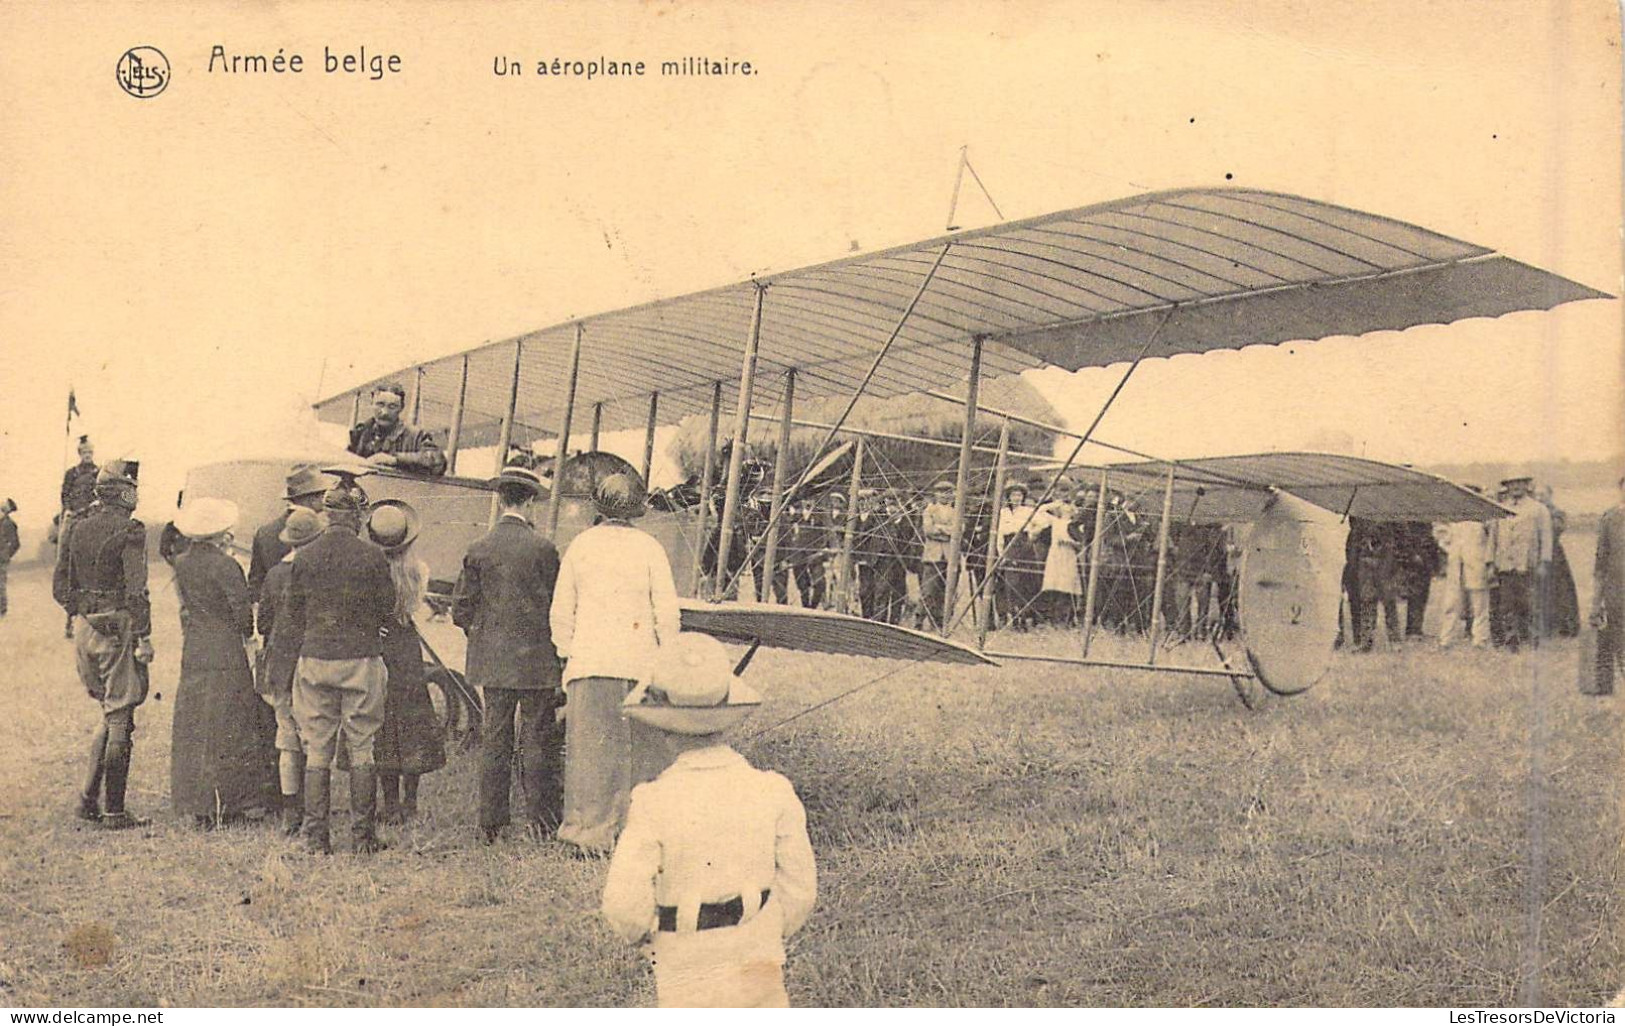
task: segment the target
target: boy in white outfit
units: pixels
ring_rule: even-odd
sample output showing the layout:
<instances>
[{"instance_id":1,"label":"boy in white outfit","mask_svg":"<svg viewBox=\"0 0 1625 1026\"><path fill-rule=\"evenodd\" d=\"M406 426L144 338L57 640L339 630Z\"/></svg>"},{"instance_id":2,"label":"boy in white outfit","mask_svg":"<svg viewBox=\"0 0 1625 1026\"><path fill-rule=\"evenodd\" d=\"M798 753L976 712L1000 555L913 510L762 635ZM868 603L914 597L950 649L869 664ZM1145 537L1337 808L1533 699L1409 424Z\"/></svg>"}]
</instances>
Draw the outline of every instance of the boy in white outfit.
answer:
<instances>
[{"instance_id":1,"label":"boy in white outfit","mask_svg":"<svg viewBox=\"0 0 1625 1026\"><path fill-rule=\"evenodd\" d=\"M721 643L705 635L683 633L663 649L655 678L626 696L625 715L673 736L684 750L662 774L632 791L630 809L610 863L601 908L613 931L632 943L648 938L661 1007L788 1007L783 977L784 940L804 923L816 899L816 870L802 805L789 781L777 773L758 770L716 736L753 712L761 700L732 673L731 660Z\"/></svg>"}]
</instances>

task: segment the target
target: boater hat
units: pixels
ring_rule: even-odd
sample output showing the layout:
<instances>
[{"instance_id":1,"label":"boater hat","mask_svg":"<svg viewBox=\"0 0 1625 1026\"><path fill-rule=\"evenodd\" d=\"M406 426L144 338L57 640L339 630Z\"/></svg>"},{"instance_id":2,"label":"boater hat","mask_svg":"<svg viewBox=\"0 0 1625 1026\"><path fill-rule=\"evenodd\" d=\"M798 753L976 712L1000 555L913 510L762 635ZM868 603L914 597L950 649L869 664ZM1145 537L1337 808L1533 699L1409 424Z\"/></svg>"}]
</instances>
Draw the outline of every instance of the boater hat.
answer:
<instances>
[{"instance_id":1,"label":"boater hat","mask_svg":"<svg viewBox=\"0 0 1625 1026\"><path fill-rule=\"evenodd\" d=\"M238 507L232 501L210 497L202 497L194 499L182 507L175 517L174 524L177 530L189 539L200 540L223 534L234 526L238 518Z\"/></svg>"},{"instance_id":2,"label":"boater hat","mask_svg":"<svg viewBox=\"0 0 1625 1026\"><path fill-rule=\"evenodd\" d=\"M318 468L310 464L299 464L292 468L286 479L285 498L290 501L315 495L324 494L333 483Z\"/></svg>"},{"instance_id":3,"label":"boater hat","mask_svg":"<svg viewBox=\"0 0 1625 1026\"><path fill-rule=\"evenodd\" d=\"M547 488L542 479L533 469L515 464L511 464L504 467L498 476L490 480L489 484L494 488L506 483L517 484L528 488L534 493L539 495Z\"/></svg>"},{"instance_id":4,"label":"boater hat","mask_svg":"<svg viewBox=\"0 0 1625 1026\"><path fill-rule=\"evenodd\" d=\"M283 530L277 535L280 541L297 548L307 543L320 535L326 526L322 517L313 511L302 508L296 508L289 514Z\"/></svg>"},{"instance_id":5,"label":"boater hat","mask_svg":"<svg viewBox=\"0 0 1625 1026\"><path fill-rule=\"evenodd\" d=\"M708 635L684 632L661 650L660 661L651 680L636 686L622 703L625 716L662 731L689 736L702 736L720 733L744 720L762 704L759 694L732 673L732 661L722 643Z\"/></svg>"},{"instance_id":6,"label":"boater hat","mask_svg":"<svg viewBox=\"0 0 1625 1026\"><path fill-rule=\"evenodd\" d=\"M392 553L403 549L414 541L420 530L420 516L414 508L403 500L383 499L373 504L365 526L368 538L387 552Z\"/></svg>"}]
</instances>

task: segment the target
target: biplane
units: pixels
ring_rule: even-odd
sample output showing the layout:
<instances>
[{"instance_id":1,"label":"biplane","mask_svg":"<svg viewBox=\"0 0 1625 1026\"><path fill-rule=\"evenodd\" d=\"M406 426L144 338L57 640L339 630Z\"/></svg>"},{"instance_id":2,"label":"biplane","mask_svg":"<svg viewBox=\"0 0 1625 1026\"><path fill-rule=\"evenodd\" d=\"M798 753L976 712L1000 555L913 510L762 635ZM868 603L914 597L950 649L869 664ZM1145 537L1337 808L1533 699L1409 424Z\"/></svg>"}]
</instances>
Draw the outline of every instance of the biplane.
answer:
<instances>
[{"instance_id":1,"label":"biplane","mask_svg":"<svg viewBox=\"0 0 1625 1026\"><path fill-rule=\"evenodd\" d=\"M465 474L474 449L502 454L544 439L565 459L547 498L543 527L561 547L590 522L590 479L621 460L598 451L604 432L644 431L642 480L650 478L657 429L693 417L706 423L703 467L688 491L699 500L669 502L641 524L666 545L684 599L683 626L748 646L973 664L1020 658L1227 677L1289 695L1309 687L1327 671L1338 618L1338 580L1348 519L1449 522L1505 516L1503 508L1449 482L1401 467L1327 454L1279 453L1209 459L1079 463L1088 446L1111 452L1095 432L1131 376L1148 359L1441 324L1612 296L1490 250L1393 219L1291 195L1244 189L1196 188L1143 195L936 238L585 317L413 366L318 401L316 415L326 424L355 424L373 385L402 380L412 420L443 429L451 473L434 480L381 473L367 480L370 493L414 502L426 516L418 550L442 583L455 578L464 547L490 523L489 467ZM943 605L930 631L778 603L736 601L739 571L704 572L704 551L748 550L748 564L770 582L783 558L776 529L799 494L844 491L854 512L883 435L849 423L857 404L923 394L957 403L963 426L943 459L955 486ZM1058 656L988 647L991 589L1005 555L996 543L972 569L975 509L996 505L1013 473L1028 475L1037 507L1081 481L1094 487L1085 605L1100 597L1108 519L1133 494L1155 546L1145 657L1107 660L1089 652L1094 610L1086 611L1079 654ZM1160 652L1171 535L1183 524L1244 524L1238 591L1240 659L1215 644L1209 664L1172 665ZM1011 414L983 407L981 383L1044 367L1122 367L1116 387L1089 424L1066 457L1010 448ZM289 461L326 455L293 452L278 459L210 465L193 470L186 491L237 500L248 530L280 513L280 483ZM771 422L774 458L760 532L744 532L754 422ZM845 527L835 576L851 595L854 537ZM818 435L810 456L791 465L789 439L797 428ZM824 422L797 420L797 405L833 402L837 412Z\"/></svg>"}]
</instances>

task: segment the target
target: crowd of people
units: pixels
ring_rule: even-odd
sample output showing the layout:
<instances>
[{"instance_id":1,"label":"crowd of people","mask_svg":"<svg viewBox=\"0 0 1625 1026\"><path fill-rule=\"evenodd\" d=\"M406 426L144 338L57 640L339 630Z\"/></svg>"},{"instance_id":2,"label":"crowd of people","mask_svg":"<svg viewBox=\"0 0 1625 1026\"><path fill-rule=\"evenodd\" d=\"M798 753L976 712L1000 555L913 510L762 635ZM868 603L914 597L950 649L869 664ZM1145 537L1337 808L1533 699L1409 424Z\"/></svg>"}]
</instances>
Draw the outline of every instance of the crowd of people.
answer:
<instances>
[{"instance_id":1,"label":"crowd of people","mask_svg":"<svg viewBox=\"0 0 1625 1026\"><path fill-rule=\"evenodd\" d=\"M1337 642L1361 653L1374 649L1380 622L1391 645L1425 636L1424 615L1435 586L1444 589L1437 641L1447 647L1466 635L1474 645L1518 648L1552 636L1574 637L1581 625L1576 588L1561 541L1566 519L1547 486L1537 494L1528 476L1504 480L1493 496L1514 515L1498 520L1442 524L1350 518L1342 585L1349 629ZM972 495L962 540L964 582L972 595L987 591L990 629L1080 628L1087 613L1095 626L1141 636L1152 628L1160 530L1159 517L1130 494L1108 489L1104 510L1095 485L1062 483L1045 502L1032 501L1042 484L1009 483L998 505ZM944 476L923 493L905 488L861 488L854 516L843 490L787 500L779 521L772 601L848 612L885 623L928 629L940 626L954 516L954 481ZM1179 521L1169 525L1159 628L1167 638L1232 637L1239 628L1236 601L1242 538L1236 525ZM729 596L746 580L757 597L769 596L763 561L772 490L764 465L747 465L743 480L748 490L726 568ZM720 526L713 527L701 567L715 577ZM1092 611L1086 599L1091 560L1100 559ZM721 489L712 496L713 524L720 518Z\"/></svg>"},{"instance_id":2,"label":"crowd of people","mask_svg":"<svg viewBox=\"0 0 1625 1026\"><path fill-rule=\"evenodd\" d=\"M454 594L454 620L468 634L467 681L482 690L485 711L478 778L477 839L493 845L509 823L516 762L524 836L608 861L601 911L615 933L649 946L662 1005L786 1005L783 940L806 920L816 897L816 870L802 805L783 776L755 769L719 737L760 705L714 638L680 634L676 591L665 550L634 523L646 510L646 489L634 474L608 473L592 486L596 521L560 554L531 524L531 511L548 487L532 469L509 465L491 483L500 509L496 524L468 549ZM274 818L314 856L332 855L331 790L334 770L348 770L351 851L362 856L388 847L380 827L416 816L419 779L446 764L444 738L427 689L423 649L413 618L424 596L428 569L412 554L421 519L404 501L369 501L356 472L299 465L287 473L284 514L255 531L248 574L231 554L239 511L231 501L200 497L184 502L159 546L174 571L183 639L173 718L170 797L174 811L206 828ZM109 830L145 825L125 804L137 709L147 697L154 654L144 526L135 517L140 465L118 460L96 470L92 505L65 526L52 589L74 628L78 676L102 712L76 814ZM356 456L395 455L394 446L421 446L412 428L379 432L370 420L351 433ZM438 462L369 461L402 472L435 474Z\"/></svg>"},{"instance_id":3,"label":"crowd of people","mask_svg":"<svg viewBox=\"0 0 1625 1026\"><path fill-rule=\"evenodd\" d=\"M1125 633L1144 633L1149 627L1156 581L1158 523L1130 494L1108 490L1106 508L1097 518L1098 488L1069 484L1041 503L1032 500L1043 488L1023 481L1008 484L998 504L976 496L970 502L961 544L965 584L973 594L986 594L990 628L1023 631L1043 625L1081 627L1086 613L1086 587L1098 519L1101 533L1094 624ZM953 479L941 476L924 495L907 488L860 488L854 515L845 491L788 500L780 517L771 597L782 604L793 598L803 607L832 609L891 624L928 629L942 626L955 510ZM1233 577L1239 552L1232 530L1214 523L1171 524L1163 603L1168 630L1183 638L1236 631ZM743 475L750 492L742 505L730 559L724 569L731 594L747 579L757 596L767 596L763 557L773 488L759 465ZM713 528L701 562L706 575L715 578L721 527ZM720 519L721 490L712 496L713 525Z\"/></svg>"}]
</instances>

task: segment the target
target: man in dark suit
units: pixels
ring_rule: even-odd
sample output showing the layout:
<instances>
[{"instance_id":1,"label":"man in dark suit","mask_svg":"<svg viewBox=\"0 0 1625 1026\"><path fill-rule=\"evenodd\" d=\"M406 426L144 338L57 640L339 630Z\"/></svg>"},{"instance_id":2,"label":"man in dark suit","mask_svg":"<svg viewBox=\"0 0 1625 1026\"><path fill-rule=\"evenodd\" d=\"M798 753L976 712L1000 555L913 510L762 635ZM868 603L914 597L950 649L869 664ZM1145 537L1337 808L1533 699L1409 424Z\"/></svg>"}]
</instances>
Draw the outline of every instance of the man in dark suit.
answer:
<instances>
[{"instance_id":1,"label":"man in dark suit","mask_svg":"<svg viewBox=\"0 0 1625 1026\"><path fill-rule=\"evenodd\" d=\"M528 828L539 838L555 833L563 813L562 775L564 731L555 714L563 701L560 662L551 636L550 611L561 560L555 546L532 528L528 512L543 488L540 478L530 469L509 465L494 482L501 511L497 524L467 550L455 593L452 619L467 635L467 677L470 684L482 688L485 706L478 791L480 838L492 844L510 819L509 802L513 762L517 754Z\"/></svg>"},{"instance_id":2,"label":"man in dark suit","mask_svg":"<svg viewBox=\"0 0 1625 1026\"><path fill-rule=\"evenodd\" d=\"M324 494L332 484L332 480L307 463L293 466L286 479L285 499L288 506L280 516L257 529L252 541L250 566L247 579L251 600L257 604L265 578L269 571L286 557L293 547L280 539L292 509L301 507L316 512L321 511Z\"/></svg>"},{"instance_id":3,"label":"man in dark suit","mask_svg":"<svg viewBox=\"0 0 1625 1026\"><path fill-rule=\"evenodd\" d=\"M370 854L384 847L376 835L377 778L372 744L382 722L387 680L381 631L393 618L397 594L384 550L357 535L369 505L365 494L349 480L327 491L323 503L329 526L319 537L307 544L293 562L283 613L291 630L303 640L295 670L293 712L306 753L304 830L307 850L328 855L331 769L342 732L350 760L350 793L353 851Z\"/></svg>"},{"instance_id":4,"label":"man in dark suit","mask_svg":"<svg viewBox=\"0 0 1625 1026\"><path fill-rule=\"evenodd\" d=\"M1404 622L1404 635L1406 639L1423 637L1423 624L1433 579L1443 568L1443 553L1433 535L1433 525L1425 522L1409 521L1394 525L1399 573L1400 592L1406 603Z\"/></svg>"}]
</instances>

